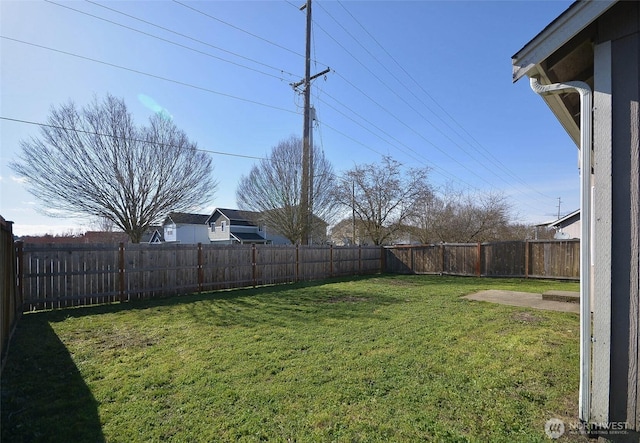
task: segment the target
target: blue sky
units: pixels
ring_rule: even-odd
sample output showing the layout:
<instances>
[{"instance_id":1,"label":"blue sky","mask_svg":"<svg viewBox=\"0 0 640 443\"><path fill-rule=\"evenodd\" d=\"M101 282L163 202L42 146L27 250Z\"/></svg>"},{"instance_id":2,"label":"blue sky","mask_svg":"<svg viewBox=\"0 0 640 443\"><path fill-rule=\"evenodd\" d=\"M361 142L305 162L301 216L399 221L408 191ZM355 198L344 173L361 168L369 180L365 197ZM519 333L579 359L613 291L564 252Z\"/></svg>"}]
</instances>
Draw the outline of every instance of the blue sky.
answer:
<instances>
[{"instance_id":1,"label":"blue sky","mask_svg":"<svg viewBox=\"0 0 640 443\"><path fill-rule=\"evenodd\" d=\"M472 192L502 192L509 198L518 221L537 223L555 218L559 196L563 215L579 208L579 181L576 146L525 80L512 85L510 57L572 3L562 1L317 1L313 2L313 51L312 74L330 67L332 72L314 81L311 98L318 117L314 138L317 150L322 148L338 173L360 163L378 162L383 154L391 156L406 166L430 166L433 186L442 187L447 183ZM38 212L39 203L7 164L16 156L19 141L38 134L38 126L8 119L45 123L50 107L72 100L80 106L107 93L124 98L137 123L144 124L152 113L161 109L202 148L213 151L214 173L220 184L212 202L198 212L208 213L215 207L236 207L235 192L239 178L257 161L246 157L265 157L279 141L302 133L302 97L289 86L304 77L305 13L298 9L303 1L60 1L1 1L0 8L1 103L0 108L0 215L14 222L14 232L19 235L85 228L85 220L47 218Z\"/></svg>"}]
</instances>

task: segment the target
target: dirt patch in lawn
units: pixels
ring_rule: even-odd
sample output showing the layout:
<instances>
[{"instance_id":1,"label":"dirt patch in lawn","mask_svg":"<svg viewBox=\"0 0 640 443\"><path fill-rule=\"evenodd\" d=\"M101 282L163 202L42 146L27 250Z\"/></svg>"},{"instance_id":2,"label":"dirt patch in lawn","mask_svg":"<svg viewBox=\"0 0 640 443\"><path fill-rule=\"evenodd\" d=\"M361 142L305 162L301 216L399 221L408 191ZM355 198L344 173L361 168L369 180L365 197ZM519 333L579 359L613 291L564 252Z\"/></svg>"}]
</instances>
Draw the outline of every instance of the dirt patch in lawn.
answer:
<instances>
[{"instance_id":1,"label":"dirt patch in lawn","mask_svg":"<svg viewBox=\"0 0 640 443\"><path fill-rule=\"evenodd\" d=\"M364 302L369 301L369 299L365 297L343 296L337 296L331 298L326 301L329 303L351 303Z\"/></svg>"},{"instance_id":2,"label":"dirt patch in lawn","mask_svg":"<svg viewBox=\"0 0 640 443\"><path fill-rule=\"evenodd\" d=\"M517 312L512 314L511 318L516 321L522 323L524 323L533 324L542 322L543 319L529 312Z\"/></svg>"}]
</instances>

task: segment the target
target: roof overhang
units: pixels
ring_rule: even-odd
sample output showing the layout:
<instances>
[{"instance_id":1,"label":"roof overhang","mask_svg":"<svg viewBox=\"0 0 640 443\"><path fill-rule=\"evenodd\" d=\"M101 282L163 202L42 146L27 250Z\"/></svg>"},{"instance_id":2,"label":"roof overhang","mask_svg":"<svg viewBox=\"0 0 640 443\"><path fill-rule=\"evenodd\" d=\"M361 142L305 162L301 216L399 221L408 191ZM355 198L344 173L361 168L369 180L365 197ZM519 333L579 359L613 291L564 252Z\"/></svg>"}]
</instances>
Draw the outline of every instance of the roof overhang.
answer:
<instances>
[{"instance_id":1,"label":"roof overhang","mask_svg":"<svg viewBox=\"0 0 640 443\"><path fill-rule=\"evenodd\" d=\"M593 88L593 43L596 36L596 20L619 0L587 0L574 3L512 57L512 65L513 83L524 77L535 78L542 84L562 83L570 81L583 81ZM543 95L544 100L578 147L580 139L580 100L577 93Z\"/></svg>"}]
</instances>

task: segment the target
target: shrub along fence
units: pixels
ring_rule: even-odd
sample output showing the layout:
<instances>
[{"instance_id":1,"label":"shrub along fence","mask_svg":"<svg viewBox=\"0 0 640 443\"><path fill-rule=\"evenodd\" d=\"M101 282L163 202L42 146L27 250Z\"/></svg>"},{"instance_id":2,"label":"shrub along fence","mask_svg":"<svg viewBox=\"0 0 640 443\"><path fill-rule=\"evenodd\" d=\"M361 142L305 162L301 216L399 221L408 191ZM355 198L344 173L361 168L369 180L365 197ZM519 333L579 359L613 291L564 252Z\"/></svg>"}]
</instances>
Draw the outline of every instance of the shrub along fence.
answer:
<instances>
[{"instance_id":1,"label":"shrub along fence","mask_svg":"<svg viewBox=\"0 0 640 443\"><path fill-rule=\"evenodd\" d=\"M25 300L17 305L25 311L97 304L223 289L316 280L334 277L376 273L380 272L480 276L569 279L579 279L579 241L540 241L383 247L371 246L342 247L322 246L229 245L224 246L167 244L162 245L106 244L16 244L17 290L12 300Z\"/></svg>"},{"instance_id":2,"label":"shrub along fence","mask_svg":"<svg viewBox=\"0 0 640 443\"><path fill-rule=\"evenodd\" d=\"M450 244L390 247L386 249L386 271L394 273L443 274L452 275L502 277L544 278L579 280L579 258L580 240L564 240L562 241L521 241L467 244Z\"/></svg>"}]
</instances>

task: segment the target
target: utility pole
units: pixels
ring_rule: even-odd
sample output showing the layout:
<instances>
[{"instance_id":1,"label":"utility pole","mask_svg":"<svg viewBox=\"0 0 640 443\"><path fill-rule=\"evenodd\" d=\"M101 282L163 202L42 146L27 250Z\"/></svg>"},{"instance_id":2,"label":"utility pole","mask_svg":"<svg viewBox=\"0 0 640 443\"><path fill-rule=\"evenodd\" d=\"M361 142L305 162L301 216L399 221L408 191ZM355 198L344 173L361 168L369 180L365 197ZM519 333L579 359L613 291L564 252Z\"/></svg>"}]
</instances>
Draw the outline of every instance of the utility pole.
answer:
<instances>
[{"instance_id":1,"label":"utility pole","mask_svg":"<svg viewBox=\"0 0 640 443\"><path fill-rule=\"evenodd\" d=\"M558 197L558 207L557 205L558 209L557 218L559 221L560 217L561 200L561 197Z\"/></svg>"},{"instance_id":2,"label":"utility pole","mask_svg":"<svg viewBox=\"0 0 640 443\"><path fill-rule=\"evenodd\" d=\"M308 240L309 244L313 244L313 214L314 208L313 204L314 196L314 154L313 131L313 124L315 120L315 108L310 105L309 130L309 193L308 202L309 208L308 207L309 220L308 227L309 236Z\"/></svg>"},{"instance_id":3,"label":"utility pole","mask_svg":"<svg viewBox=\"0 0 640 443\"><path fill-rule=\"evenodd\" d=\"M305 78L300 82L295 83L291 85L295 90L299 85L304 85L304 107L303 138L302 169L300 201L300 214L303 225L301 239L301 244L309 244L311 227L311 220L312 216L310 202L310 196L312 192L311 168L312 148L310 138L311 129L310 90L311 81L316 78L330 72L329 68L313 76L310 75L311 61L311 35L312 17L311 8L312 0L307 0L300 10L306 9L306 39L305 62Z\"/></svg>"},{"instance_id":4,"label":"utility pole","mask_svg":"<svg viewBox=\"0 0 640 443\"><path fill-rule=\"evenodd\" d=\"M309 141L310 129L310 80L311 48L311 31L312 19L311 0L307 0L305 5L306 9L306 40L305 63L304 98L303 148L301 192L301 203L300 214L304 221L303 225L301 242L304 244L309 244L310 219L309 206L309 192L310 188L309 171L310 139Z\"/></svg>"},{"instance_id":5,"label":"utility pole","mask_svg":"<svg viewBox=\"0 0 640 443\"><path fill-rule=\"evenodd\" d=\"M352 181L352 218L353 240L353 245L357 244L356 243L356 223L355 202L355 181Z\"/></svg>"}]
</instances>

